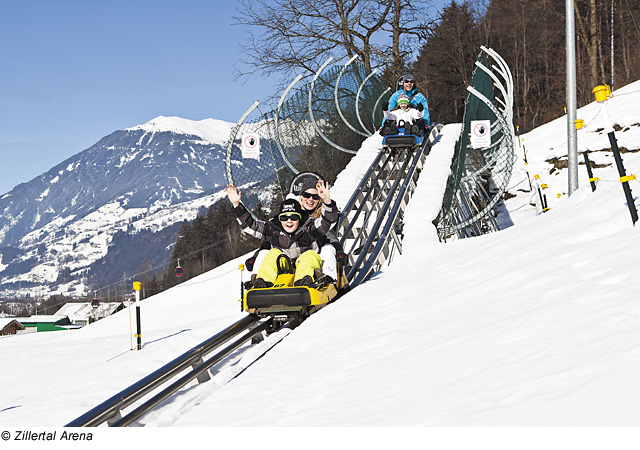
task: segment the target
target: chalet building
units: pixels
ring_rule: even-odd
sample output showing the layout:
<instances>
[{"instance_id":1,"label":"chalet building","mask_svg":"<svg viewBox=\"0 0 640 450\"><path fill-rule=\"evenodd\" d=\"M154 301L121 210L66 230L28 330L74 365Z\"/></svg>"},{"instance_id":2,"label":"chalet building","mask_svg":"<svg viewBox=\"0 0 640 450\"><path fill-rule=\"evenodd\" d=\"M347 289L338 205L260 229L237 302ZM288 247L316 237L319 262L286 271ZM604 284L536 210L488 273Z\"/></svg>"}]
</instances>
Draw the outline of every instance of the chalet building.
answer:
<instances>
[{"instance_id":1,"label":"chalet building","mask_svg":"<svg viewBox=\"0 0 640 450\"><path fill-rule=\"evenodd\" d=\"M79 303L68 303L61 307L55 314L59 316L67 316L72 324L82 326L82 327L108 316L124 308L124 304L120 302L103 302L95 300L91 302Z\"/></svg>"},{"instance_id":2,"label":"chalet building","mask_svg":"<svg viewBox=\"0 0 640 450\"><path fill-rule=\"evenodd\" d=\"M14 335L21 331L25 331L26 329L24 325L14 318L0 318L0 335Z\"/></svg>"}]
</instances>

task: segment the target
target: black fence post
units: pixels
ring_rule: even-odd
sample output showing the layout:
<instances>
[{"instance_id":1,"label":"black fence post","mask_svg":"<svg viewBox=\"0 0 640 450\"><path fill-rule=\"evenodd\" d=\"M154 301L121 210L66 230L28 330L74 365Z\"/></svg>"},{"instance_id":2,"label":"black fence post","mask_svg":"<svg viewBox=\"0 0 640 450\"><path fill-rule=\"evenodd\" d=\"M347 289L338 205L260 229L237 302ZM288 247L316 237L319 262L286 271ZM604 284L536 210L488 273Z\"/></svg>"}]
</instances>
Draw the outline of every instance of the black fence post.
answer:
<instances>
[{"instance_id":1,"label":"black fence post","mask_svg":"<svg viewBox=\"0 0 640 450\"><path fill-rule=\"evenodd\" d=\"M583 154L591 186L593 192L595 192L596 188L596 186L595 181L599 179L598 178L594 178L590 164L590 162L587 151L584 151Z\"/></svg>"},{"instance_id":2,"label":"black fence post","mask_svg":"<svg viewBox=\"0 0 640 450\"><path fill-rule=\"evenodd\" d=\"M632 179L636 179L634 175L628 176L626 174L612 124L607 108L606 102L611 95L610 87L604 84L593 89L596 99L600 106L601 112L603 116L614 156L627 202L634 226L638 219L638 214L628 182Z\"/></svg>"},{"instance_id":3,"label":"black fence post","mask_svg":"<svg viewBox=\"0 0 640 450\"><path fill-rule=\"evenodd\" d=\"M141 332L141 325L140 302L140 298L141 282L133 282L133 288L135 292L136 298L136 319L137 331L136 335L137 341L137 350L141 350L142 345Z\"/></svg>"}]
</instances>

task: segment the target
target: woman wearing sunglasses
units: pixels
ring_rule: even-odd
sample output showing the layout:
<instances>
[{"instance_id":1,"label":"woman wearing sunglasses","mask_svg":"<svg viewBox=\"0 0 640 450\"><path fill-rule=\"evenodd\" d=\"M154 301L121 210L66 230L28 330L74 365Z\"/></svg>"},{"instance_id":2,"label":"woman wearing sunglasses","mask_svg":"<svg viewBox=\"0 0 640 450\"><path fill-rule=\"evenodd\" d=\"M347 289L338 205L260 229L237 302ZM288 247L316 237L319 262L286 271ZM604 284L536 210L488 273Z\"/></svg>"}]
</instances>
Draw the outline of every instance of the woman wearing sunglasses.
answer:
<instances>
[{"instance_id":1,"label":"woman wearing sunglasses","mask_svg":"<svg viewBox=\"0 0 640 450\"><path fill-rule=\"evenodd\" d=\"M233 213L241 227L247 233L256 237L270 242L271 248L260 265L254 285L255 288L263 288L272 286L278 276L277 265L277 259L279 255L284 253L291 261L295 261L296 269L294 279L294 286L311 286L315 283L314 278L315 271L321 269L322 261L318 253L320 249L318 242L338 219L338 210L335 202L331 200L328 185L323 181L319 180L315 186L322 215L316 220L307 221L309 214L296 199L287 199L282 203L276 216L265 222L255 219L241 202L241 194L234 185L228 185L225 190L229 199L233 206Z\"/></svg>"},{"instance_id":2,"label":"woman wearing sunglasses","mask_svg":"<svg viewBox=\"0 0 640 450\"><path fill-rule=\"evenodd\" d=\"M320 181L324 181L322 176L314 172L304 172L297 175L291 183L290 188L290 194L297 197L303 209L309 213L308 221L316 221L321 217L322 209L322 201L315 185ZM329 231L319 239L320 255L322 262L322 268L316 275L316 280L323 276L326 283L333 283L338 279L337 270L337 252L343 253L337 237L333 231Z\"/></svg>"}]
</instances>

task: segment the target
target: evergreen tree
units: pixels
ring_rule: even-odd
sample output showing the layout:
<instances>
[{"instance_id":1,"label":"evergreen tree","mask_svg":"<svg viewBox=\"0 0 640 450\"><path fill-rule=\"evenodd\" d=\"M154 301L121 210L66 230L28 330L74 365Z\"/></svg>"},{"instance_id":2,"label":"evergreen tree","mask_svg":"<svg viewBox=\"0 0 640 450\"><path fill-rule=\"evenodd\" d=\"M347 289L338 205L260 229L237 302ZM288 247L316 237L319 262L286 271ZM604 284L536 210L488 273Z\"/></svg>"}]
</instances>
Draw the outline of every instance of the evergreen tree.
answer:
<instances>
[{"instance_id":1,"label":"evergreen tree","mask_svg":"<svg viewBox=\"0 0 640 450\"><path fill-rule=\"evenodd\" d=\"M479 52L480 42L478 26L470 2L459 4L452 0L450 5L444 8L437 24L428 31L426 41L411 69L419 88L428 99L432 122L448 123L453 122L461 122L463 113L467 87L474 68L474 63Z\"/></svg>"}]
</instances>

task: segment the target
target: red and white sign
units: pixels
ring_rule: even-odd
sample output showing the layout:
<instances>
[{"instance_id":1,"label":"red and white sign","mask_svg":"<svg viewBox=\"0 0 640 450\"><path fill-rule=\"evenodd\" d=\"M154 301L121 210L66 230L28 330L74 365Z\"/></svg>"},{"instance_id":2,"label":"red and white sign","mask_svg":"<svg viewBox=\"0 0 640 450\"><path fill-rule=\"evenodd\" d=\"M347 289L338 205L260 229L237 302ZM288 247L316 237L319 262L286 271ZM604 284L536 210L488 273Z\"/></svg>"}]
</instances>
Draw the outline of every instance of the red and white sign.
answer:
<instances>
[{"instance_id":1,"label":"red and white sign","mask_svg":"<svg viewBox=\"0 0 640 450\"><path fill-rule=\"evenodd\" d=\"M242 135L242 157L245 159L260 159L260 135L253 133L247 133Z\"/></svg>"},{"instance_id":2,"label":"red and white sign","mask_svg":"<svg viewBox=\"0 0 640 450\"><path fill-rule=\"evenodd\" d=\"M470 141L472 148L485 148L490 147L491 143L491 120L479 120L470 122L471 130L471 137Z\"/></svg>"}]
</instances>

